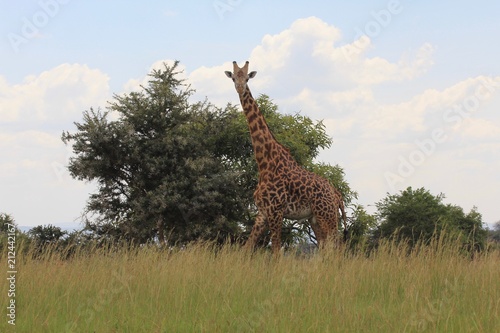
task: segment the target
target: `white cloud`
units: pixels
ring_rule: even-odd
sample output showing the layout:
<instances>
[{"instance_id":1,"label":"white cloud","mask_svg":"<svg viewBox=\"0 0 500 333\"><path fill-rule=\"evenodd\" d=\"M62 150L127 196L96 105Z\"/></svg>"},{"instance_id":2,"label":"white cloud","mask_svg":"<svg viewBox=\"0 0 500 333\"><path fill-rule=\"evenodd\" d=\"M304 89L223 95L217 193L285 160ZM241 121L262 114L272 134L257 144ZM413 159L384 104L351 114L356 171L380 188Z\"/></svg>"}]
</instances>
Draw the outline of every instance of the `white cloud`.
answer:
<instances>
[{"instance_id":1,"label":"white cloud","mask_svg":"<svg viewBox=\"0 0 500 333\"><path fill-rule=\"evenodd\" d=\"M199 101L204 100L206 97L211 102L219 106L225 106L228 102L239 103L238 95L236 94L233 82L224 74L224 71L232 71L233 68L232 61L228 61L221 65L212 67L207 67L203 66L195 70L188 74L188 81L196 91L196 93L193 97ZM256 79L252 80L252 83L261 80L259 74ZM238 65L242 66L243 62Z\"/></svg>"},{"instance_id":2,"label":"white cloud","mask_svg":"<svg viewBox=\"0 0 500 333\"><path fill-rule=\"evenodd\" d=\"M404 102L392 104L387 104L368 93L364 93L365 98L358 100L362 103L355 104L347 99L344 100L345 106L336 104L337 108L348 109L350 105L356 105L353 111L353 117L357 118L364 137L374 137L392 139L404 135L408 137L419 136L436 128L441 128L446 132L450 134L455 131L461 131L463 121L471 117L481 117L483 106L496 95L500 95L500 77L494 78L480 76L466 79L452 86L440 91L435 89L428 89ZM487 133L491 134L496 133L490 120ZM485 122L481 122L486 126Z\"/></svg>"},{"instance_id":3,"label":"white cloud","mask_svg":"<svg viewBox=\"0 0 500 333\"><path fill-rule=\"evenodd\" d=\"M65 162L65 155L67 155L67 150L61 141L60 134L51 134L47 132L36 130L29 130L10 133L4 133L0 135L0 155L2 159L0 163L0 178L4 180L13 177L23 177L30 173L37 173L42 172L45 178L55 180L57 175L53 172L51 164L56 161Z\"/></svg>"},{"instance_id":4,"label":"white cloud","mask_svg":"<svg viewBox=\"0 0 500 333\"><path fill-rule=\"evenodd\" d=\"M98 70L92 70L85 65L73 64L63 64L46 71L37 76L33 75L26 77L22 84L10 85L5 79L0 77L0 87L2 91L0 98L0 122L4 123L15 122L42 122L46 121L53 122L71 121L78 117L83 110L94 104L102 104L109 95L108 77Z\"/></svg>"},{"instance_id":5,"label":"white cloud","mask_svg":"<svg viewBox=\"0 0 500 333\"><path fill-rule=\"evenodd\" d=\"M349 45L340 45L342 38L340 30L315 17L296 20L288 29L274 35L265 35L260 44L253 49L249 58L251 70L258 70L258 75L251 82L253 94L267 93L284 108L293 112L304 110L317 110L319 117L329 117L322 110L329 109L335 112L349 112L354 106L360 107L368 103L373 111L373 85L388 82L396 82L413 79L426 71L432 63L431 56L434 48L429 44L425 44L417 51L412 60L404 59L394 63L380 57L368 58L363 51L369 48L371 41L365 36ZM198 68L187 74L188 81L196 90L195 99L200 100L206 97L216 105L223 106L228 102L239 103L233 84L226 77L223 72L232 69L232 58L220 66ZM125 87L125 91L131 91L146 83L146 78L129 80ZM350 45L362 50L349 58L344 49ZM240 66L248 59L240 59Z\"/></svg>"},{"instance_id":6,"label":"white cloud","mask_svg":"<svg viewBox=\"0 0 500 333\"><path fill-rule=\"evenodd\" d=\"M329 49L333 43L339 41L341 37L340 30L315 17L308 17L310 18L298 19L289 28L276 35L265 35L262 40L261 45L255 47L250 56L254 66L260 69L265 73L282 68L289 64L292 59L297 55L301 56L309 52L309 56L320 55L323 49ZM304 50L301 52L295 52L298 50Z\"/></svg>"},{"instance_id":7,"label":"white cloud","mask_svg":"<svg viewBox=\"0 0 500 333\"><path fill-rule=\"evenodd\" d=\"M425 73L432 64L433 47L429 44L425 44L412 56L406 56L396 63L380 57L367 57L365 52L370 46L371 41L365 36L350 44L341 45L342 35L339 29L315 17L296 20L288 29L274 35L265 35L260 44L253 49L249 58L251 70L258 70L258 75L251 82L252 92L256 95L263 93L270 95L282 107L291 112L313 109L322 117L329 117L325 112L350 112L353 106L362 108L365 104L374 110L373 86L383 83L411 80ZM211 101L222 106L228 101L239 102L233 84L224 76L223 71L232 69L232 65L229 61L220 66L199 68L188 74L189 80L197 91L197 97L207 97ZM346 53L348 47L356 48L356 52ZM241 59L240 66L247 59Z\"/></svg>"},{"instance_id":8,"label":"white cloud","mask_svg":"<svg viewBox=\"0 0 500 333\"><path fill-rule=\"evenodd\" d=\"M461 129L460 134L465 138L482 140L487 139L491 139L495 140L500 141L500 126L491 121L483 119L472 119L464 119Z\"/></svg>"},{"instance_id":9,"label":"white cloud","mask_svg":"<svg viewBox=\"0 0 500 333\"><path fill-rule=\"evenodd\" d=\"M370 38L364 36L350 44L339 46L342 36L339 29L326 23L315 16L295 21L289 28L276 35L267 35L262 39L262 43L253 50L250 58L254 67L265 73L266 83L279 85L285 76L299 82L319 82L334 85L347 86L360 85L371 85L391 81L398 81L412 79L424 73L432 64L431 58L433 51L432 45L424 44L417 52L413 60L402 59L396 64L379 57L368 58L365 54L371 44Z\"/></svg>"}]
</instances>

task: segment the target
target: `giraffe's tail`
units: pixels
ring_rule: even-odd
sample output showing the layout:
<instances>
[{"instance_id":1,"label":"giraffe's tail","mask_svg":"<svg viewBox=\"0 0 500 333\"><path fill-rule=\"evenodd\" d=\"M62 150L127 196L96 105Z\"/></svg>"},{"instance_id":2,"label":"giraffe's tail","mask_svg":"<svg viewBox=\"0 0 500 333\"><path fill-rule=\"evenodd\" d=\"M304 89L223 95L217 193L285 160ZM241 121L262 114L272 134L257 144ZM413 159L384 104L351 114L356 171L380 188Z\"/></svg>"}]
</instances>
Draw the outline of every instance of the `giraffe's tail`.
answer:
<instances>
[{"instance_id":1,"label":"giraffe's tail","mask_svg":"<svg viewBox=\"0 0 500 333\"><path fill-rule=\"evenodd\" d=\"M339 203L339 207L341 211L343 223L344 228L343 233L344 242L346 242L348 239L348 234L347 219L345 211L345 207L344 202L342 196L341 199Z\"/></svg>"}]
</instances>

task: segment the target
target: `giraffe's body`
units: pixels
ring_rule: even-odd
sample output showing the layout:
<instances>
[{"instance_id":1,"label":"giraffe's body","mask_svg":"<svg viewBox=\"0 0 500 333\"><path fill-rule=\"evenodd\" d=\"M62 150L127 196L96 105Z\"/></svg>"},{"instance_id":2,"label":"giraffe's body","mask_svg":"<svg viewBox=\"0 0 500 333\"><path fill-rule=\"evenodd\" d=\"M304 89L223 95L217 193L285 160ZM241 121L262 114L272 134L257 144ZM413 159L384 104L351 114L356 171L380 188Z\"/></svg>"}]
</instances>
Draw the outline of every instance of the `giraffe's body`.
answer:
<instances>
[{"instance_id":1,"label":"giraffe's body","mask_svg":"<svg viewBox=\"0 0 500 333\"><path fill-rule=\"evenodd\" d=\"M295 220L305 219L309 220L319 242L323 242L329 237L336 237L338 229L338 211L341 207L343 217L345 218L342 198L339 192L331 186L327 180L301 167L290 154L289 150L275 140L247 85L247 81L255 76L256 72L248 73L248 61L241 70L234 61L233 63L234 73L226 72L227 76L233 79L249 126L253 148L259 172L259 178L257 187L254 193L254 199L259 212L247 243L248 247L253 248L255 244L267 225L271 232L272 249L275 254L279 252L281 245L281 232L283 218Z\"/></svg>"}]
</instances>

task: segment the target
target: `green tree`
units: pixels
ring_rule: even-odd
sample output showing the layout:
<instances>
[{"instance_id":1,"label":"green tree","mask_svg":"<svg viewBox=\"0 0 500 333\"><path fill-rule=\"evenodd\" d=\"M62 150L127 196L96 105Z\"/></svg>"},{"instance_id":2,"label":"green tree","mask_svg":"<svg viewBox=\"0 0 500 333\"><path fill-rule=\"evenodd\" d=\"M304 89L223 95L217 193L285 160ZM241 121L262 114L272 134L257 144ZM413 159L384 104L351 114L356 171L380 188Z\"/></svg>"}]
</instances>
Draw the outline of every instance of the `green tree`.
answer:
<instances>
[{"instance_id":1,"label":"green tree","mask_svg":"<svg viewBox=\"0 0 500 333\"><path fill-rule=\"evenodd\" d=\"M207 101L192 103L188 100L194 91L178 77L177 63L151 72L149 82L140 91L114 97L105 111L91 109L84 112L82 123L76 123L77 133L63 132L62 139L66 144L72 143L74 155L69 164L69 171L74 178L97 183L97 192L90 195L86 210L86 228L99 236L112 239L118 238L143 243L156 238L163 240L167 238L176 243L184 243L197 239L224 240L228 238L237 239L247 232L255 214L252 195L257 181L257 171L246 119L237 106L229 105L223 109L215 107ZM264 95L259 97L258 102L277 138L289 147L296 159L305 165L314 165L313 160L321 149L332 144L322 124L312 122L309 118L298 115L280 115L275 104ZM336 166L334 178L342 182L346 191L351 192L343 179L343 170Z\"/></svg>"},{"instance_id":2,"label":"green tree","mask_svg":"<svg viewBox=\"0 0 500 333\"><path fill-rule=\"evenodd\" d=\"M465 213L461 207L453 205L446 205L446 215L444 218L447 226L451 226L450 229L459 232L462 239L465 249L470 251L472 250L476 251L485 249L487 237L488 232L483 225L481 214L478 212L476 207L473 207L469 213Z\"/></svg>"},{"instance_id":3,"label":"green tree","mask_svg":"<svg viewBox=\"0 0 500 333\"><path fill-rule=\"evenodd\" d=\"M116 95L105 112L92 109L84 113L83 123L76 123L77 133L64 132L62 138L65 143L73 142L73 150L77 156L70 160L69 169L72 176L80 180L95 181L99 190L90 196L87 206L88 217L86 221L87 229L109 238L118 238L143 244L158 235L163 242L167 234L178 242L184 242L199 238L213 238L237 234L238 223L244 207L240 203L237 185L237 173L226 172L225 167L221 160L213 158L215 149L213 140L206 140L221 129L220 119L223 113L207 103L189 104L188 99L193 91L176 78L178 62L171 67L165 65L164 70L153 70L150 81L141 91L120 96ZM111 112L118 120L110 120Z\"/></svg>"},{"instance_id":4,"label":"green tree","mask_svg":"<svg viewBox=\"0 0 500 333\"><path fill-rule=\"evenodd\" d=\"M14 245L17 253L22 253L26 252L29 248L30 244L30 239L26 233L22 232L19 228L12 215L4 213L0 213L0 249L6 249Z\"/></svg>"},{"instance_id":5,"label":"green tree","mask_svg":"<svg viewBox=\"0 0 500 333\"><path fill-rule=\"evenodd\" d=\"M445 216L445 208L442 202L444 195L442 194L435 196L423 188L413 190L410 186L407 189L395 195L389 195L381 201L376 204L378 211L378 216L382 221L378 230L381 236L393 236L397 231L397 236L410 241L413 245L421 239L429 240L436 231L440 231L443 226L442 217Z\"/></svg>"},{"instance_id":6,"label":"green tree","mask_svg":"<svg viewBox=\"0 0 500 333\"><path fill-rule=\"evenodd\" d=\"M17 239L13 240L12 235L9 240L9 234L10 236L13 232L15 238L19 233L18 227L11 215L4 213L0 213L0 250L4 249L9 245L9 241L11 245L13 244L17 244ZM4 253L0 253L0 255Z\"/></svg>"},{"instance_id":7,"label":"green tree","mask_svg":"<svg viewBox=\"0 0 500 333\"><path fill-rule=\"evenodd\" d=\"M0 232L3 234L8 233L13 228L17 230L19 228L18 227L13 218L11 215L4 213L0 213Z\"/></svg>"},{"instance_id":8,"label":"green tree","mask_svg":"<svg viewBox=\"0 0 500 333\"><path fill-rule=\"evenodd\" d=\"M50 225L40 225L30 229L27 233L27 237L29 238L29 248L32 254L35 258L43 254L46 249L50 250L46 253L55 254L54 250L60 250L65 248L65 236L68 234L59 227L48 224Z\"/></svg>"},{"instance_id":9,"label":"green tree","mask_svg":"<svg viewBox=\"0 0 500 333\"><path fill-rule=\"evenodd\" d=\"M488 234L488 238L492 241L495 242L500 243L500 221L497 221L494 225L492 230L489 230Z\"/></svg>"},{"instance_id":10,"label":"green tree","mask_svg":"<svg viewBox=\"0 0 500 333\"><path fill-rule=\"evenodd\" d=\"M493 229L488 229L488 237L487 235L488 247L489 249L493 250L495 249L500 250L500 221L498 221L494 224Z\"/></svg>"},{"instance_id":11,"label":"green tree","mask_svg":"<svg viewBox=\"0 0 500 333\"><path fill-rule=\"evenodd\" d=\"M33 228L28 231L28 235L37 245L55 244L64 237L67 233L60 228L49 224L50 225L44 226L40 225Z\"/></svg>"},{"instance_id":12,"label":"green tree","mask_svg":"<svg viewBox=\"0 0 500 333\"><path fill-rule=\"evenodd\" d=\"M374 231L377 226L377 222L376 217L369 214L366 211L361 205L356 205L353 212L352 217L352 221L348 230L348 241L351 248L363 250L370 245L370 234Z\"/></svg>"},{"instance_id":13,"label":"green tree","mask_svg":"<svg viewBox=\"0 0 500 333\"><path fill-rule=\"evenodd\" d=\"M378 211L377 215L381 221L376 233L376 237L394 237L408 241L412 246L421 241L428 243L434 236L438 235L443 231L450 233L458 232L462 235L464 247L469 250L479 250L485 247L486 231L483 227L482 218L475 207L466 215L461 207L443 203L444 195L440 194L435 196L423 188L415 190L409 187L395 195L389 195L376 204Z\"/></svg>"}]
</instances>

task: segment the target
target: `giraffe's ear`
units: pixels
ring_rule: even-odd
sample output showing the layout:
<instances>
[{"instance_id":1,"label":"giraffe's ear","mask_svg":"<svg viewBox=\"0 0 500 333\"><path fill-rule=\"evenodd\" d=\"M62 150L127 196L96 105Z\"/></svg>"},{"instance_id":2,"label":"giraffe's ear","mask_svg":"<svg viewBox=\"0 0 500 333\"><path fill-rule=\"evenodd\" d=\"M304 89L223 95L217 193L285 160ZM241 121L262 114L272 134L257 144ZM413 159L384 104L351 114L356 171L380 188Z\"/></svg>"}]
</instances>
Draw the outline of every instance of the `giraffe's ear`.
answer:
<instances>
[{"instance_id":1,"label":"giraffe's ear","mask_svg":"<svg viewBox=\"0 0 500 333\"><path fill-rule=\"evenodd\" d=\"M248 76L249 80L251 78L254 78L257 73L256 71L253 71L249 73Z\"/></svg>"},{"instance_id":2,"label":"giraffe's ear","mask_svg":"<svg viewBox=\"0 0 500 333\"><path fill-rule=\"evenodd\" d=\"M232 73L230 71L226 71L224 72L228 78L232 78Z\"/></svg>"}]
</instances>

